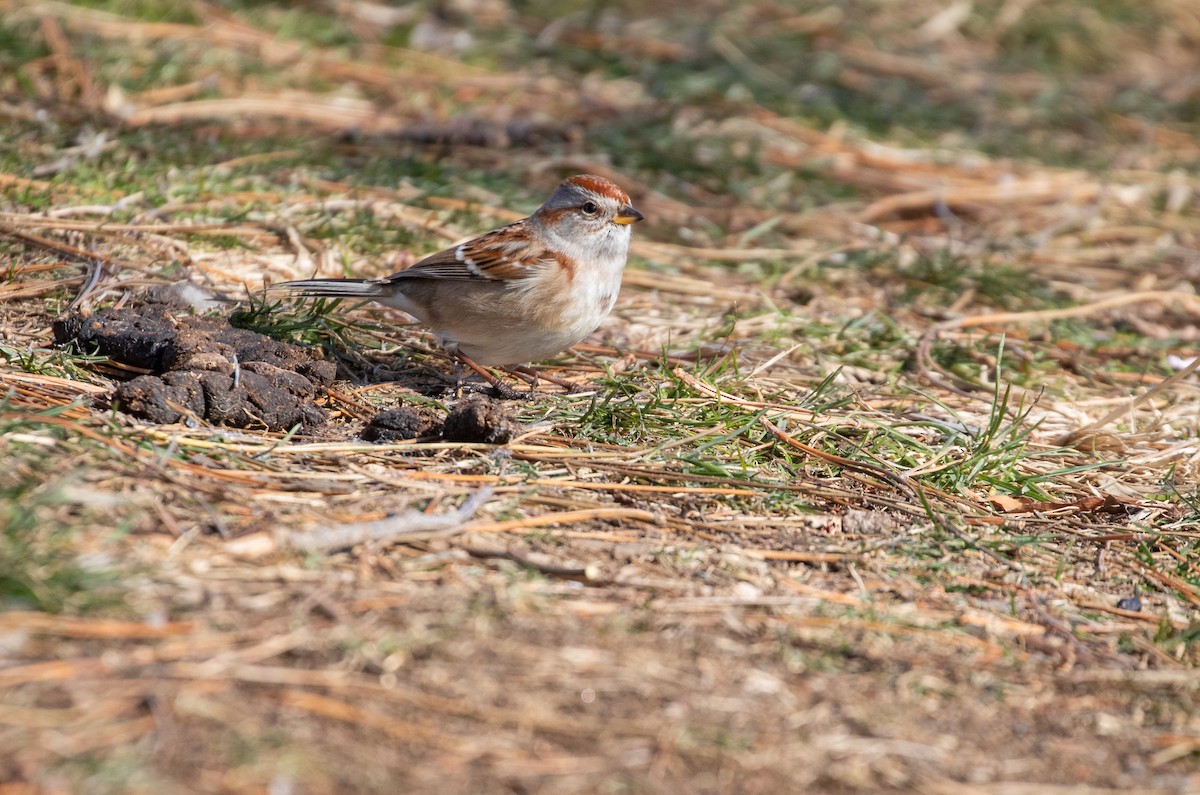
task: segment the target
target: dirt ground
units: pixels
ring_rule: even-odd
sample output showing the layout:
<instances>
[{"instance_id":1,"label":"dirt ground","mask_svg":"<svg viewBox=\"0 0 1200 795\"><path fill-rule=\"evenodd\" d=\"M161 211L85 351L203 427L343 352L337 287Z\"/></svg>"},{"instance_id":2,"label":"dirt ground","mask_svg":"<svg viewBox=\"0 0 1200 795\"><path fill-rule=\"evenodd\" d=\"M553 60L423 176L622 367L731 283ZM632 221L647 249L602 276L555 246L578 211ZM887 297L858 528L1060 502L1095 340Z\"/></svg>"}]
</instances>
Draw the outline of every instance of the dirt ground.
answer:
<instances>
[{"instance_id":1,"label":"dirt ground","mask_svg":"<svg viewBox=\"0 0 1200 795\"><path fill-rule=\"evenodd\" d=\"M1195 376L1200 259L1194 78L1200 16L1186 3L1126 4L686 4L538 7L492 0L435 5L0 2L0 520L0 793L895 793L1200 793L1200 523L1200 393ZM380 306L272 304L261 288L290 278L385 275L441 248L529 213L563 175L586 171L616 179L643 213L618 308L593 337L541 368L546 377L514 401L457 374L424 329Z\"/></svg>"}]
</instances>

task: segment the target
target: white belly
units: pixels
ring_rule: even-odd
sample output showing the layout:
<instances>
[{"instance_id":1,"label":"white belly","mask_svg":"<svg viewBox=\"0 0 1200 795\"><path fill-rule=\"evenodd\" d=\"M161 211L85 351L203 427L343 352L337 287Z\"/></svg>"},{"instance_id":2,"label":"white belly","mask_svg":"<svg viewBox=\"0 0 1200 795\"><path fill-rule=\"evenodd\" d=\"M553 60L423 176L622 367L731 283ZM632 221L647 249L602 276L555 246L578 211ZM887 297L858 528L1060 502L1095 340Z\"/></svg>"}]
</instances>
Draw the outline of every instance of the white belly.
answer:
<instances>
[{"instance_id":1,"label":"white belly","mask_svg":"<svg viewBox=\"0 0 1200 795\"><path fill-rule=\"evenodd\" d=\"M613 309L620 287L621 271L619 267L603 274L606 278L591 278L575 290L559 315L562 321L551 326L531 324L519 327L514 325L487 335L459 333L449 329L438 335L438 344L447 349L460 351L480 364L513 365L539 361L556 356L593 333Z\"/></svg>"},{"instance_id":2,"label":"white belly","mask_svg":"<svg viewBox=\"0 0 1200 795\"><path fill-rule=\"evenodd\" d=\"M531 278L507 287L513 291L506 296L513 301L501 311L482 310L478 303L469 318L453 313L442 313L436 323L431 323L425 312L398 292L386 301L431 325L438 345L452 353L459 352L482 365L516 365L539 361L558 355L596 330L615 305L628 252L629 227L613 225L606 233L612 237L606 245L585 250L566 240L556 240L557 247L579 263L567 290L546 290L546 282ZM560 275L546 272L545 277L558 286Z\"/></svg>"}]
</instances>

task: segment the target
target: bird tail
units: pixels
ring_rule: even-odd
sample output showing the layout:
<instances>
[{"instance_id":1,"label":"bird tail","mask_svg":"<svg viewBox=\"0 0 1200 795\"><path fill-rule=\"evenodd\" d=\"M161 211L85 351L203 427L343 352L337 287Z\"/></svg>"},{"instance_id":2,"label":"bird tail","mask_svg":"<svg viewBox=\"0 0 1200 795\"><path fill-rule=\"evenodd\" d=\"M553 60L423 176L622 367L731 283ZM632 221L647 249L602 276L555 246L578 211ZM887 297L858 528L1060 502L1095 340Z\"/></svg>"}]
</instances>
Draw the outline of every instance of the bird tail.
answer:
<instances>
[{"instance_id":1,"label":"bird tail","mask_svg":"<svg viewBox=\"0 0 1200 795\"><path fill-rule=\"evenodd\" d=\"M294 296L308 297L365 298L365 299L376 298L383 295L383 286L378 280L333 278L326 278L285 282L273 285L267 289L271 292L285 292Z\"/></svg>"}]
</instances>

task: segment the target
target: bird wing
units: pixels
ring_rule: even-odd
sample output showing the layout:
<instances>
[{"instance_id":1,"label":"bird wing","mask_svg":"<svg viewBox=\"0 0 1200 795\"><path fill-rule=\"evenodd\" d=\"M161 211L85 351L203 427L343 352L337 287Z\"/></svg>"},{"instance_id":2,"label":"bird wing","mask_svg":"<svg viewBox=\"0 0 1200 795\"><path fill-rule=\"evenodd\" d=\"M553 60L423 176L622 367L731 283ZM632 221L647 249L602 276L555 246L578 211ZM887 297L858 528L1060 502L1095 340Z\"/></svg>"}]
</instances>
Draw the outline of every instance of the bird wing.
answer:
<instances>
[{"instance_id":1,"label":"bird wing","mask_svg":"<svg viewBox=\"0 0 1200 795\"><path fill-rule=\"evenodd\" d=\"M410 279L429 279L470 281L477 280L516 281L530 278L545 268L555 264L556 259L532 234L526 221L522 220L424 258L408 268L384 279L385 284Z\"/></svg>"}]
</instances>

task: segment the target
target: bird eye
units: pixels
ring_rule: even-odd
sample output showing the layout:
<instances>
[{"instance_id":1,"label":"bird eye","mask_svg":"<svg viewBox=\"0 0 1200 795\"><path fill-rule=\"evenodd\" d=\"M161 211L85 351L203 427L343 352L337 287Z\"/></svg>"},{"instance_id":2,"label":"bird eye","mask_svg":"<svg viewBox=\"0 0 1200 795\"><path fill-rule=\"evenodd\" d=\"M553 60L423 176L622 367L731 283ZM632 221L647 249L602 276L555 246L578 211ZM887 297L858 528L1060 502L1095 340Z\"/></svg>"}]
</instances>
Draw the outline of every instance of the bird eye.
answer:
<instances>
[{"instance_id":1,"label":"bird eye","mask_svg":"<svg viewBox=\"0 0 1200 795\"><path fill-rule=\"evenodd\" d=\"M581 209L584 214L590 216L597 214L599 209L596 203L589 201L582 205Z\"/></svg>"}]
</instances>

